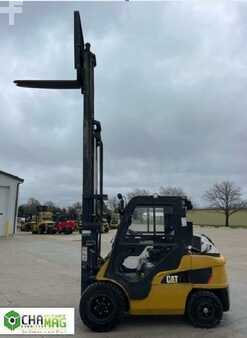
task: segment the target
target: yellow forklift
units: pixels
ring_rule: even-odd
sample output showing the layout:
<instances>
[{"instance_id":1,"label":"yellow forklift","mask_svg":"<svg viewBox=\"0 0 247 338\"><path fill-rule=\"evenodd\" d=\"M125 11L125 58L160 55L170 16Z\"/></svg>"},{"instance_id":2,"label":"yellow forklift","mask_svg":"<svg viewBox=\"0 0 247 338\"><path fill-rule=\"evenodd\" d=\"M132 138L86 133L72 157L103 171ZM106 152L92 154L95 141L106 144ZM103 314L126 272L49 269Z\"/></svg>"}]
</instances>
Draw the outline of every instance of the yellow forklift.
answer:
<instances>
[{"instance_id":1,"label":"yellow forklift","mask_svg":"<svg viewBox=\"0 0 247 338\"><path fill-rule=\"evenodd\" d=\"M47 206L37 206L37 208L36 215L33 215L31 225L31 230L33 234L56 234L55 223L53 220L53 214L49 209Z\"/></svg>"},{"instance_id":2,"label":"yellow forklift","mask_svg":"<svg viewBox=\"0 0 247 338\"><path fill-rule=\"evenodd\" d=\"M103 144L101 136L101 123L94 118L94 69L96 65L96 56L91 52L89 43L84 44L79 12L74 13L74 37L75 67L77 75L75 80L46 81L20 80L14 82L19 86L24 87L55 89L80 89L84 97L83 134L83 193L81 273L81 297L79 309L82 321L91 329L99 332L111 330L118 324L125 314L142 315L185 315L195 327L210 328L220 324L223 312L229 310L228 282L225 267L225 259L217 250L213 242L204 235L194 235L192 223L186 221L186 211L192 208L190 201L185 197L172 196L139 196L132 198L126 206L121 208L120 223L110 253L105 257L101 258L101 227L103 215L103 200L107 198L103 193Z\"/></svg>"}]
</instances>

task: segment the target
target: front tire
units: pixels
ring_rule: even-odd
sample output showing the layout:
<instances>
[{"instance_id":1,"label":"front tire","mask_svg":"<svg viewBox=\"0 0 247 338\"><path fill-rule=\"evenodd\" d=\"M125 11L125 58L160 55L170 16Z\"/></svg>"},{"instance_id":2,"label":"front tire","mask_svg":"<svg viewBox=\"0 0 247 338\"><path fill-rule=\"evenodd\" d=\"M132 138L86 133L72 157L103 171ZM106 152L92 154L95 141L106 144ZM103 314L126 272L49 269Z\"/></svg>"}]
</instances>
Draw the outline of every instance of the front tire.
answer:
<instances>
[{"instance_id":1,"label":"front tire","mask_svg":"<svg viewBox=\"0 0 247 338\"><path fill-rule=\"evenodd\" d=\"M37 233L40 234L44 234L45 232L45 228L42 226L41 225L38 229Z\"/></svg>"},{"instance_id":2,"label":"front tire","mask_svg":"<svg viewBox=\"0 0 247 338\"><path fill-rule=\"evenodd\" d=\"M220 300L213 292L207 291L197 291L190 296L187 307L187 316L192 324L193 326L203 328L212 328L218 325L222 318L223 313L223 309L222 304Z\"/></svg>"},{"instance_id":3,"label":"front tire","mask_svg":"<svg viewBox=\"0 0 247 338\"><path fill-rule=\"evenodd\" d=\"M109 283L96 282L88 287L83 293L81 298L80 305L79 309L81 318L85 325L94 331L99 332L104 332L109 331L115 327L120 321L124 313L125 307L124 309L125 300L123 296L121 291L115 286Z\"/></svg>"}]
</instances>

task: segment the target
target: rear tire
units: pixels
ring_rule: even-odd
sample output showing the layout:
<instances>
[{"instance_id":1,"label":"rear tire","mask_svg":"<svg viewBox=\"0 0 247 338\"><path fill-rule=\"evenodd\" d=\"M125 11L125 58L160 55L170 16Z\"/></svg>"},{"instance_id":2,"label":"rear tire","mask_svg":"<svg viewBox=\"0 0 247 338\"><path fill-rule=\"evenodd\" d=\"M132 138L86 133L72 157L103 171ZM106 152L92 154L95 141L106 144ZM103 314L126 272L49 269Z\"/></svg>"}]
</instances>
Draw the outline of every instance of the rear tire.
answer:
<instances>
[{"instance_id":1,"label":"rear tire","mask_svg":"<svg viewBox=\"0 0 247 338\"><path fill-rule=\"evenodd\" d=\"M222 304L220 300L213 292L207 291L197 291L190 296L187 306L186 313L188 318L193 326L203 328L212 328L218 325L222 318L223 313L223 309Z\"/></svg>"},{"instance_id":2,"label":"rear tire","mask_svg":"<svg viewBox=\"0 0 247 338\"><path fill-rule=\"evenodd\" d=\"M68 234L66 235L72 234L72 230L70 229L64 229L64 234Z\"/></svg>"},{"instance_id":3,"label":"rear tire","mask_svg":"<svg viewBox=\"0 0 247 338\"><path fill-rule=\"evenodd\" d=\"M109 283L96 282L88 287L83 293L81 299L79 309L81 318L85 325L94 331L99 332L104 332L109 331L115 327L120 321L124 313L125 307L125 301L124 297L118 287Z\"/></svg>"}]
</instances>

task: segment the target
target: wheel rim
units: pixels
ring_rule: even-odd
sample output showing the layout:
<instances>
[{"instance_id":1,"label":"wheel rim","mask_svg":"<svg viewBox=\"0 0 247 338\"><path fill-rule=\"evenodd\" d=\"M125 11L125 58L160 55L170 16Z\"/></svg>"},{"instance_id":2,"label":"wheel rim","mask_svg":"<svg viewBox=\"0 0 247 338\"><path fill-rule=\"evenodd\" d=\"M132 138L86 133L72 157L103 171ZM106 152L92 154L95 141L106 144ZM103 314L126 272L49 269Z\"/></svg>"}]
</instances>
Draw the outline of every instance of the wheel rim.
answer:
<instances>
[{"instance_id":1,"label":"wheel rim","mask_svg":"<svg viewBox=\"0 0 247 338\"><path fill-rule=\"evenodd\" d=\"M194 309L194 313L199 321L199 322L204 323L208 323L214 321L214 320L217 316L217 310L213 301L209 300L203 300L205 301L200 301Z\"/></svg>"},{"instance_id":2,"label":"wheel rim","mask_svg":"<svg viewBox=\"0 0 247 338\"><path fill-rule=\"evenodd\" d=\"M212 320L210 319L214 318L215 313L215 309L213 305L207 302L203 303L205 304L199 304L198 309L198 313L199 317L203 320Z\"/></svg>"},{"instance_id":3,"label":"wheel rim","mask_svg":"<svg viewBox=\"0 0 247 338\"><path fill-rule=\"evenodd\" d=\"M110 317L113 311L114 307L112 302L110 298L104 295L99 295L95 297L94 297L91 302L90 307L91 312L96 318L100 320L104 320Z\"/></svg>"}]
</instances>

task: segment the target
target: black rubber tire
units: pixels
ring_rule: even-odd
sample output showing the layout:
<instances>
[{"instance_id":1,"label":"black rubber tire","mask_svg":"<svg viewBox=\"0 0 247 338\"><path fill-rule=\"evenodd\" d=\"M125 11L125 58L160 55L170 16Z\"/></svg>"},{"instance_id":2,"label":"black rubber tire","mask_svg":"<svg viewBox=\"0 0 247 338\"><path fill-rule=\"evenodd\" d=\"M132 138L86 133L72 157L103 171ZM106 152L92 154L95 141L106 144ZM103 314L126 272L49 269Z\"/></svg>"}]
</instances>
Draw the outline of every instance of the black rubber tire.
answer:
<instances>
[{"instance_id":1,"label":"black rubber tire","mask_svg":"<svg viewBox=\"0 0 247 338\"><path fill-rule=\"evenodd\" d=\"M106 332L112 330L121 320L124 314L125 308L125 300L123 295L121 291L118 287L112 284L108 283L97 282L92 284L86 288L82 295L79 308L81 319L86 326L92 330L98 332ZM101 302L98 304L101 299L106 300ZM102 318L98 318L101 316L106 316ZM97 307L102 306L98 309ZM111 312L108 314L104 313Z\"/></svg>"},{"instance_id":2,"label":"black rubber tire","mask_svg":"<svg viewBox=\"0 0 247 338\"><path fill-rule=\"evenodd\" d=\"M70 229L64 229L64 234L68 234L66 235L72 234L72 230Z\"/></svg>"},{"instance_id":3,"label":"black rubber tire","mask_svg":"<svg viewBox=\"0 0 247 338\"><path fill-rule=\"evenodd\" d=\"M220 300L213 292L207 291L197 291L192 294L189 299L187 305L186 314L193 326L203 328L212 328L218 325L222 318L223 312L223 308L222 304Z\"/></svg>"},{"instance_id":4,"label":"black rubber tire","mask_svg":"<svg viewBox=\"0 0 247 338\"><path fill-rule=\"evenodd\" d=\"M38 232L36 233L40 234L44 234L45 232L45 228L43 227L39 227L38 230Z\"/></svg>"}]
</instances>

